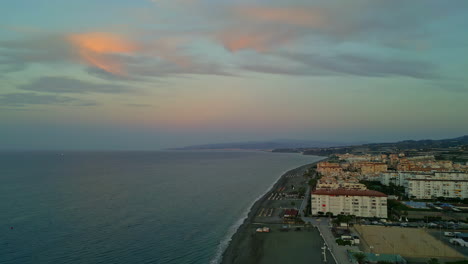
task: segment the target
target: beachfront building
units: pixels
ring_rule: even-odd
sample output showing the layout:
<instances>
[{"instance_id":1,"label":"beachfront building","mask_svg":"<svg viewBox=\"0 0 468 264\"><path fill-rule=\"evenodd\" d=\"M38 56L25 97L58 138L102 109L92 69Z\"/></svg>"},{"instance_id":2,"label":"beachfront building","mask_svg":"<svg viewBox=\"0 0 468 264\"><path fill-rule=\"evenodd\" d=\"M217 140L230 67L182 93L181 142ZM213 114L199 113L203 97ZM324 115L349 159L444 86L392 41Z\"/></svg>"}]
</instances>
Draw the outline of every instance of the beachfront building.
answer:
<instances>
[{"instance_id":1,"label":"beachfront building","mask_svg":"<svg viewBox=\"0 0 468 264\"><path fill-rule=\"evenodd\" d=\"M347 215L354 215L360 217L370 217L387 218L387 195L377 191L369 190L356 190L335 189L331 190L316 190L312 192L311 199L312 215L323 215L329 213L336 215L342 214Z\"/></svg>"},{"instance_id":2,"label":"beachfront building","mask_svg":"<svg viewBox=\"0 0 468 264\"><path fill-rule=\"evenodd\" d=\"M468 198L468 173L448 172L450 173L435 173L434 176L422 175L416 175L413 177L407 179L406 195L415 199L434 199L438 197L451 198L459 198L461 199Z\"/></svg>"},{"instance_id":3,"label":"beachfront building","mask_svg":"<svg viewBox=\"0 0 468 264\"><path fill-rule=\"evenodd\" d=\"M283 218L283 223L288 224L292 224L296 223L297 220L299 215L299 211L295 209L287 209L284 211Z\"/></svg>"},{"instance_id":4,"label":"beachfront building","mask_svg":"<svg viewBox=\"0 0 468 264\"><path fill-rule=\"evenodd\" d=\"M328 176L330 177L324 177L319 180L316 186L316 190L329 189L338 189L357 190L366 190L367 188L365 185L358 182L356 182L349 180L344 180Z\"/></svg>"}]
</instances>

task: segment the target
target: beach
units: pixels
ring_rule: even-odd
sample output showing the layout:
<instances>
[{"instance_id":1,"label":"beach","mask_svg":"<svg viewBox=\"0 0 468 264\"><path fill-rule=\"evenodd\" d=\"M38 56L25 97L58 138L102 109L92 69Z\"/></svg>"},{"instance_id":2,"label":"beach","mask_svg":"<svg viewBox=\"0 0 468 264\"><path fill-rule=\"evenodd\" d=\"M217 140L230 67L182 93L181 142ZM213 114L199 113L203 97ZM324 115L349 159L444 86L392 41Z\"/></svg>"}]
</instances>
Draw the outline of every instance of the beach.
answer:
<instances>
[{"instance_id":1,"label":"beach","mask_svg":"<svg viewBox=\"0 0 468 264\"><path fill-rule=\"evenodd\" d=\"M304 224L305 223L289 225L289 231L284 232L284 225L281 218L282 212L282 208L292 207L303 208L302 202L306 202L309 196L307 191L305 199L276 199L278 190L283 190L294 185L298 186L306 182L309 178L303 176L306 171L314 166L318 162L314 162L291 170L282 175L270 190L258 200L254 203L246 219L233 236L229 244L222 257L222 264L247 263L284 263L289 259L293 258L296 263L310 263L311 260L322 261L321 251L320 247L324 244L320 236L318 231L310 225ZM259 233L255 232L256 228L266 226L271 229L271 233ZM264 213L266 211L270 212L268 214Z\"/></svg>"}]
</instances>

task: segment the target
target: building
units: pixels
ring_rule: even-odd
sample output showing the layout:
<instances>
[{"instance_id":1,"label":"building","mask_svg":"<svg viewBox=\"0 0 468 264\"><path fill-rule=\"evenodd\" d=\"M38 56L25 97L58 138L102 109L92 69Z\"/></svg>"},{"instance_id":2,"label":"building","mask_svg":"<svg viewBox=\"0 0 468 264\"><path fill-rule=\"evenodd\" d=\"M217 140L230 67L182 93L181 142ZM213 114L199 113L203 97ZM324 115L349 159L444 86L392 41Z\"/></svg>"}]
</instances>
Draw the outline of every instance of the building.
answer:
<instances>
[{"instance_id":1,"label":"building","mask_svg":"<svg viewBox=\"0 0 468 264\"><path fill-rule=\"evenodd\" d=\"M353 164L353 167L359 171L360 173L365 175L368 174L374 174L382 172L387 171L387 164L379 162L357 162Z\"/></svg>"},{"instance_id":2,"label":"building","mask_svg":"<svg viewBox=\"0 0 468 264\"><path fill-rule=\"evenodd\" d=\"M433 199L438 197L451 198L462 198L460 199L468 198L468 173L460 172L425 172L427 173L419 172L388 172L380 174L380 182L384 185L388 186L391 182L396 185L404 187L406 195L415 199Z\"/></svg>"},{"instance_id":3,"label":"building","mask_svg":"<svg viewBox=\"0 0 468 264\"><path fill-rule=\"evenodd\" d=\"M297 220L299 215L299 211L295 209L287 209L284 211L283 218L283 223L292 224L294 224Z\"/></svg>"},{"instance_id":4,"label":"building","mask_svg":"<svg viewBox=\"0 0 468 264\"><path fill-rule=\"evenodd\" d=\"M312 215L323 215L329 213L336 215L342 214L347 215L354 215L360 217L370 217L387 218L387 195L377 191L367 190L357 190L336 189L332 190L316 190L311 193L311 199Z\"/></svg>"},{"instance_id":5,"label":"building","mask_svg":"<svg viewBox=\"0 0 468 264\"><path fill-rule=\"evenodd\" d=\"M415 199L434 199L438 197L451 198L458 198L463 199L468 198L468 174L464 173L435 173L435 176L421 175L416 175L413 177L407 179L406 195Z\"/></svg>"},{"instance_id":6,"label":"building","mask_svg":"<svg viewBox=\"0 0 468 264\"><path fill-rule=\"evenodd\" d=\"M328 175L334 175L342 173L343 171L342 167L337 163L323 162L321 162L317 164L317 172L323 175L327 176Z\"/></svg>"},{"instance_id":7,"label":"building","mask_svg":"<svg viewBox=\"0 0 468 264\"><path fill-rule=\"evenodd\" d=\"M339 180L335 178L329 177L324 177L319 180L316 186L317 191L318 190L323 189L337 189L358 190L366 190L367 188L365 185L358 182L347 181L343 180Z\"/></svg>"},{"instance_id":8,"label":"building","mask_svg":"<svg viewBox=\"0 0 468 264\"><path fill-rule=\"evenodd\" d=\"M408 182L407 180L416 176L417 175L424 175L428 176L433 175L433 173L427 172L422 172L402 171L393 171L389 172L382 172L380 175L379 180L381 184L388 186L392 183L398 186L402 186L406 188L408 187Z\"/></svg>"},{"instance_id":9,"label":"building","mask_svg":"<svg viewBox=\"0 0 468 264\"><path fill-rule=\"evenodd\" d=\"M409 158L401 159L397 166L397 170L402 171L418 171L422 172L427 171L425 172L438 171L451 171L454 169L454 165L452 161L447 161L445 160L441 161L437 161L433 160L433 156L420 156L414 157Z\"/></svg>"}]
</instances>

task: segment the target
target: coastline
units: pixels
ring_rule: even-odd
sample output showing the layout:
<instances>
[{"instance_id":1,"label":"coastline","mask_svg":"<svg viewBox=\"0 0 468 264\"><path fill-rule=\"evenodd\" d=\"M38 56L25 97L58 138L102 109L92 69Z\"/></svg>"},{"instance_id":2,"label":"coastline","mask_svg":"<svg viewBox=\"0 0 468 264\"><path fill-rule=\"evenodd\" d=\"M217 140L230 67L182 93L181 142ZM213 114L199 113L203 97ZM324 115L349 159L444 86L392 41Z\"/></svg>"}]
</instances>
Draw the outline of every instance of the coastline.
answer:
<instances>
[{"instance_id":1,"label":"coastline","mask_svg":"<svg viewBox=\"0 0 468 264\"><path fill-rule=\"evenodd\" d=\"M256 258L249 250L252 238L250 225L254 223L254 218L261 207L266 201L271 193L286 182L286 176L302 171L314 166L319 162L327 158L328 157L323 157L323 159L289 170L281 175L277 181L273 184L271 188L258 199L254 203L251 207L245 219L232 236L227 247L222 254L221 259L219 263L223 264L242 263L257 263Z\"/></svg>"}]
</instances>

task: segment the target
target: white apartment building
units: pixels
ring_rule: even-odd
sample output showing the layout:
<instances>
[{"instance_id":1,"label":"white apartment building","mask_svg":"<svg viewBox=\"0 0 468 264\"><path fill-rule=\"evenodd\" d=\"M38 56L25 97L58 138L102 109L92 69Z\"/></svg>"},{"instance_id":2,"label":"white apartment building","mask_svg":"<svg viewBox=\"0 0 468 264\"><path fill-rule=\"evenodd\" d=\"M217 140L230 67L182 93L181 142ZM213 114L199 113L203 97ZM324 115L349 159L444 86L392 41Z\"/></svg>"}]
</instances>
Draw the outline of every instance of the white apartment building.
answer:
<instances>
[{"instance_id":1,"label":"white apartment building","mask_svg":"<svg viewBox=\"0 0 468 264\"><path fill-rule=\"evenodd\" d=\"M453 198L462 198L460 199L468 198L468 174L448 173L436 173L436 176L421 176L419 175L412 178L408 179L408 187L405 189L407 196L417 199L433 199L438 197Z\"/></svg>"},{"instance_id":2,"label":"white apartment building","mask_svg":"<svg viewBox=\"0 0 468 264\"><path fill-rule=\"evenodd\" d=\"M336 215L342 214L349 215L353 215L361 217L370 217L387 218L387 195L383 194L383 193L371 190L357 190L336 189L332 190L316 190L311 193L311 199L312 215L319 215L329 213Z\"/></svg>"},{"instance_id":3,"label":"white apartment building","mask_svg":"<svg viewBox=\"0 0 468 264\"><path fill-rule=\"evenodd\" d=\"M432 173L428 173L414 172L408 171L410 172L402 171L398 171L396 172L384 172L380 173L380 175L379 179L381 183L382 184L388 186L392 183L398 186L402 186L406 188L408 184L407 180L416 176L417 175L427 175L429 176L434 174Z\"/></svg>"},{"instance_id":4,"label":"white apartment building","mask_svg":"<svg viewBox=\"0 0 468 264\"><path fill-rule=\"evenodd\" d=\"M388 185L393 182L396 185L405 187L405 192L407 196L417 199L431 199L439 197L452 198L468 198L468 173L460 172L436 172L432 173L398 172L386 172L380 174L380 182L384 185Z\"/></svg>"}]
</instances>

